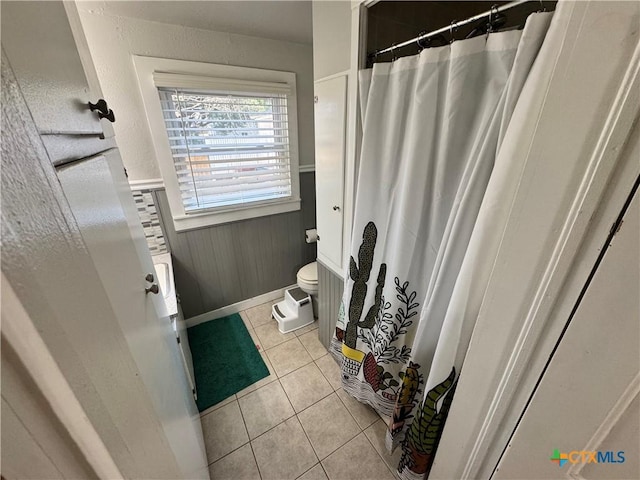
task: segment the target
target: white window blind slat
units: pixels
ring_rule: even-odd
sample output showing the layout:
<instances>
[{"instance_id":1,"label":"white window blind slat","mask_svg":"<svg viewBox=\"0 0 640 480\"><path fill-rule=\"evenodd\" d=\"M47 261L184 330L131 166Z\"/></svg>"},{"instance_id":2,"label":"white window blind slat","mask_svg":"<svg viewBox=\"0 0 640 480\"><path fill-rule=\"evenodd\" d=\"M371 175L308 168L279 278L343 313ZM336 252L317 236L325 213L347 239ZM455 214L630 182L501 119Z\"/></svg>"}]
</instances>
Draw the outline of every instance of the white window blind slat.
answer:
<instances>
[{"instance_id":1,"label":"white window blind slat","mask_svg":"<svg viewBox=\"0 0 640 480\"><path fill-rule=\"evenodd\" d=\"M180 193L186 213L197 213L205 209L225 208L292 197L291 164L287 108L287 95L290 91L282 85L263 82L224 81L216 82L209 78L198 84L195 77L179 80L177 74L154 74L162 106L162 110Z\"/></svg>"},{"instance_id":2,"label":"white window blind slat","mask_svg":"<svg viewBox=\"0 0 640 480\"><path fill-rule=\"evenodd\" d=\"M175 160L174 164L176 168L181 167L188 167L196 165L218 165L222 164L226 165L232 163L243 163L247 164L251 162L256 164L255 167L266 165L274 165L280 162L285 162L281 157L273 156L250 157L244 158L233 157L229 158L225 158L222 155L221 157L199 161L201 160L187 160L181 159L179 158ZM203 166L198 168L204 168Z\"/></svg>"},{"instance_id":3,"label":"white window blind slat","mask_svg":"<svg viewBox=\"0 0 640 480\"><path fill-rule=\"evenodd\" d=\"M200 129L188 129L190 131L209 131L222 134L223 135L227 132L236 132L240 134L245 138L243 132L253 133L262 131L267 132L266 136L275 129L271 128L217 128L213 129L205 128ZM182 132L187 129L179 128L175 128L171 129L167 129L168 132L174 131L175 132ZM182 135L181 136L169 137L169 140L180 140L184 138ZM281 134L287 136L288 134L287 129L282 128ZM264 138L265 135L260 134L256 137L251 138Z\"/></svg>"},{"instance_id":4,"label":"white window blind slat","mask_svg":"<svg viewBox=\"0 0 640 480\"><path fill-rule=\"evenodd\" d=\"M222 166L210 167L203 169L193 176L196 182L204 179L208 179L210 175L214 175L218 172L234 172L237 170L235 166L231 167L223 165ZM285 163L273 163L268 166L268 170L275 169L282 169L289 172L289 165ZM264 165L258 164L244 164L243 170L247 171L265 169ZM192 174L191 169L182 168L176 171L176 175L187 175L191 176Z\"/></svg>"},{"instance_id":5,"label":"white window blind slat","mask_svg":"<svg viewBox=\"0 0 640 480\"><path fill-rule=\"evenodd\" d=\"M211 190L225 185L240 186L239 190L243 187L248 187L252 184L258 183L263 184L269 183L269 181L288 181L289 178L286 173L282 172L265 175L257 175L253 172L244 172L241 185L238 182L238 176L234 175L219 175L209 179L195 182L195 187L198 188L198 192L200 192L207 188ZM191 185L182 185L179 190L186 191L191 191L194 187ZM216 181L216 187L211 187L210 185L212 181Z\"/></svg>"},{"instance_id":6,"label":"white window blind slat","mask_svg":"<svg viewBox=\"0 0 640 480\"><path fill-rule=\"evenodd\" d=\"M288 178L282 178L277 180L267 181L262 181L247 179L239 188L234 182L221 180L216 187L201 187L197 190L199 195L214 195L222 193L230 193L234 194L243 192L247 192L274 187L286 187L290 182ZM181 192L185 192L188 196L191 189L181 189Z\"/></svg>"},{"instance_id":7,"label":"white window blind slat","mask_svg":"<svg viewBox=\"0 0 640 480\"><path fill-rule=\"evenodd\" d=\"M263 95L270 96L274 94L286 95L291 93L291 87L288 83L280 82L265 82L226 78L208 77L203 76L178 73L158 72L153 72L153 79L156 87L163 88L176 89L181 91L204 90L214 93L226 93L231 92L248 94L248 98Z\"/></svg>"},{"instance_id":8,"label":"white window blind slat","mask_svg":"<svg viewBox=\"0 0 640 480\"><path fill-rule=\"evenodd\" d=\"M183 195L183 200L186 210L193 210L194 208L207 209L219 207L228 207L244 201L252 202L253 201L263 201L272 200L274 195L281 191L281 187L275 186L271 186L263 188L250 190L245 192L224 192L213 195L208 195L204 194L197 198Z\"/></svg>"},{"instance_id":9,"label":"white window blind slat","mask_svg":"<svg viewBox=\"0 0 640 480\"><path fill-rule=\"evenodd\" d=\"M224 143L218 146L208 145L200 145L196 143L188 143L186 144L181 142L175 145L171 145L172 149L183 150L187 150L191 152L191 156L207 154L224 154L225 152L234 153L240 153L253 154L269 152L282 151L280 152L288 151L288 145L283 143L263 144L250 144L240 143L234 144Z\"/></svg>"}]
</instances>

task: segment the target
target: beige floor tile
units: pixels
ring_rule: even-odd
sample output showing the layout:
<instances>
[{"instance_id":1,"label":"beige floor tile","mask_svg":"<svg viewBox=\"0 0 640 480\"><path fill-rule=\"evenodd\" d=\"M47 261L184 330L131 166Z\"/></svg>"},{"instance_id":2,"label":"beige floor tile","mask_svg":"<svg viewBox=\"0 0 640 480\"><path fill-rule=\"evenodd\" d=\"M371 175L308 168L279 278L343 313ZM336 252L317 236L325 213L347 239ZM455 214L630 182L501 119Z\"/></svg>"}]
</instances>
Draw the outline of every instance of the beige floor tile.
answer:
<instances>
[{"instance_id":1,"label":"beige floor tile","mask_svg":"<svg viewBox=\"0 0 640 480\"><path fill-rule=\"evenodd\" d=\"M268 357L278 377L281 377L311 362L312 359L298 338L293 338L266 351Z\"/></svg>"},{"instance_id":2,"label":"beige floor tile","mask_svg":"<svg viewBox=\"0 0 640 480\"><path fill-rule=\"evenodd\" d=\"M365 429L380 419L376 411L370 406L360 402L347 393L342 388L336 391L338 396L343 403L359 425L361 429Z\"/></svg>"},{"instance_id":3,"label":"beige floor tile","mask_svg":"<svg viewBox=\"0 0 640 480\"><path fill-rule=\"evenodd\" d=\"M322 344L318 338L318 333L317 329L304 334L299 336L298 338L309 353L311 357L315 360L327 354L328 352L326 348Z\"/></svg>"},{"instance_id":4,"label":"beige floor tile","mask_svg":"<svg viewBox=\"0 0 640 480\"><path fill-rule=\"evenodd\" d=\"M301 412L298 417L318 456L321 460L343 445L362 431L334 392L329 396Z\"/></svg>"},{"instance_id":5,"label":"beige floor tile","mask_svg":"<svg viewBox=\"0 0 640 480\"><path fill-rule=\"evenodd\" d=\"M249 437L253 439L295 414L293 409L282 387L277 380L239 399L240 408L247 427Z\"/></svg>"},{"instance_id":6,"label":"beige floor tile","mask_svg":"<svg viewBox=\"0 0 640 480\"><path fill-rule=\"evenodd\" d=\"M212 463L246 443L249 439L237 401L234 401L206 415L201 418L206 451L208 462Z\"/></svg>"},{"instance_id":7,"label":"beige floor tile","mask_svg":"<svg viewBox=\"0 0 640 480\"><path fill-rule=\"evenodd\" d=\"M272 320L271 316L272 310L272 302L268 302L251 308L244 311L245 315L249 320L254 329L259 326L267 323Z\"/></svg>"},{"instance_id":8,"label":"beige floor tile","mask_svg":"<svg viewBox=\"0 0 640 480\"><path fill-rule=\"evenodd\" d=\"M396 472L402 453L401 447L397 447L391 455L387 450L385 441L386 435L388 429L387 426L383 420L379 419L368 428L364 432L367 437L376 450L390 468L392 472Z\"/></svg>"},{"instance_id":9,"label":"beige floor tile","mask_svg":"<svg viewBox=\"0 0 640 480\"><path fill-rule=\"evenodd\" d=\"M238 399L272 382L278 380L272 365L265 352L261 351L260 354L268 369L270 373L270 375L247 387L236 394L236 396Z\"/></svg>"},{"instance_id":10,"label":"beige floor tile","mask_svg":"<svg viewBox=\"0 0 640 480\"><path fill-rule=\"evenodd\" d=\"M212 464L209 468L210 477L214 480L260 480L260 476L251 446L248 442L247 444L238 449Z\"/></svg>"},{"instance_id":11,"label":"beige floor tile","mask_svg":"<svg viewBox=\"0 0 640 480\"><path fill-rule=\"evenodd\" d=\"M247 330L251 336L252 340L256 347L259 351L263 351L266 349L262 347L260 339L253 328L247 328Z\"/></svg>"},{"instance_id":12,"label":"beige floor tile","mask_svg":"<svg viewBox=\"0 0 640 480\"><path fill-rule=\"evenodd\" d=\"M311 331L318 329L318 320L316 320L311 324L294 331L294 333L298 336L300 336Z\"/></svg>"},{"instance_id":13,"label":"beige floor tile","mask_svg":"<svg viewBox=\"0 0 640 480\"><path fill-rule=\"evenodd\" d=\"M283 334L279 331L277 322L274 320L256 328L255 331L260 341L262 348L266 350L282 343L292 338L295 338L294 332Z\"/></svg>"},{"instance_id":14,"label":"beige floor tile","mask_svg":"<svg viewBox=\"0 0 640 480\"><path fill-rule=\"evenodd\" d=\"M241 310L240 315L246 328L249 330L254 328L249 318L246 313L246 311L242 311Z\"/></svg>"},{"instance_id":15,"label":"beige floor tile","mask_svg":"<svg viewBox=\"0 0 640 480\"><path fill-rule=\"evenodd\" d=\"M297 418L292 417L251 442L262 480L284 480L296 478L311 468L318 460Z\"/></svg>"},{"instance_id":16,"label":"beige floor tile","mask_svg":"<svg viewBox=\"0 0 640 480\"><path fill-rule=\"evenodd\" d=\"M335 390L342 389L341 374L341 369L331 355L332 354L328 354L315 361L316 364L330 383Z\"/></svg>"},{"instance_id":17,"label":"beige floor tile","mask_svg":"<svg viewBox=\"0 0 640 480\"><path fill-rule=\"evenodd\" d=\"M310 362L309 364L282 377L280 381L288 397L296 412L300 412L325 397L333 393L333 389L315 364Z\"/></svg>"},{"instance_id":18,"label":"beige floor tile","mask_svg":"<svg viewBox=\"0 0 640 480\"><path fill-rule=\"evenodd\" d=\"M362 433L321 462L330 480L394 480L393 476L378 454L371 445L364 434Z\"/></svg>"},{"instance_id":19,"label":"beige floor tile","mask_svg":"<svg viewBox=\"0 0 640 480\"><path fill-rule=\"evenodd\" d=\"M298 477L298 480L329 480L320 463L319 463L302 475L303 476Z\"/></svg>"},{"instance_id":20,"label":"beige floor tile","mask_svg":"<svg viewBox=\"0 0 640 480\"><path fill-rule=\"evenodd\" d=\"M200 414L201 417L228 404L232 402L237 399L236 395L233 395L212 406L208 408L202 412Z\"/></svg>"}]
</instances>

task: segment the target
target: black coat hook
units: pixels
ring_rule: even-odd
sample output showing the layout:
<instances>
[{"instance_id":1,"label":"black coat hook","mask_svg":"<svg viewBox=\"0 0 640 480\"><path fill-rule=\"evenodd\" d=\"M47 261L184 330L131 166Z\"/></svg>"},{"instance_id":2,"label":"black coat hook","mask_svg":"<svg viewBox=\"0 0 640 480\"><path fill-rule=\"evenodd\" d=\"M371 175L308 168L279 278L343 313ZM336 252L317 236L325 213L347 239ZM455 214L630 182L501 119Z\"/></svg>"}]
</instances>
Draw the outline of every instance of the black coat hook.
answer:
<instances>
[{"instance_id":1,"label":"black coat hook","mask_svg":"<svg viewBox=\"0 0 640 480\"><path fill-rule=\"evenodd\" d=\"M103 99L100 99L94 104L90 102L88 104L90 111L98 111L98 117L101 119L108 119L111 123L115 122L115 115L112 110L108 108L107 102Z\"/></svg>"}]
</instances>

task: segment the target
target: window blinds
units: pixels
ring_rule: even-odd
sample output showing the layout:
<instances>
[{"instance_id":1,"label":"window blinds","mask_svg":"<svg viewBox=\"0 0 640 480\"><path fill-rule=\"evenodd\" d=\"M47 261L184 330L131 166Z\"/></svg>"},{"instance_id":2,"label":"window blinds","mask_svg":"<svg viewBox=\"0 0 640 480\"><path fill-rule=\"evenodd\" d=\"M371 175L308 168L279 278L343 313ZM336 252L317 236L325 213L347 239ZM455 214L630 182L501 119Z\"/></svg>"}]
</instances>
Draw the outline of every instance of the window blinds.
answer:
<instances>
[{"instance_id":1,"label":"window blinds","mask_svg":"<svg viewBox=\"0 0 640 480\"><path fill-rule=\"evenodd\" d=\"M194 87L201 84L188 78L180 80L153 75L158 88L164 120L185 212L194 213L206 209L222 209L242 207L248 204L286 198L292 196L289 135L287 108L287 90L276 85L271 88L264 82L246 82L227 80L206 85L207 89ZM177 78L175 74L161 74ZM172 83L173 87L165 86Z\"/></svg>"}]
</instances>

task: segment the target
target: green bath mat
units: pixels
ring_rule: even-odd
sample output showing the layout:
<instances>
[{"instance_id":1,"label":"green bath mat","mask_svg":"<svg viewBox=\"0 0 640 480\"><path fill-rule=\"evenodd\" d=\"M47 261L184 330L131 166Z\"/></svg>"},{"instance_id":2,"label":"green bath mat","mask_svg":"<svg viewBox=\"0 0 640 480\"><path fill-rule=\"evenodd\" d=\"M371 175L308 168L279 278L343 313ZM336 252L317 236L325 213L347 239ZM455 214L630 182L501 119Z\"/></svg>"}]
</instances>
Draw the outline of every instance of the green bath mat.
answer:
<instances>
[{"instance_id":1,"label":"green bath mat","mask_svg":"<svg viewBox=\"0 0 640 480\"><path fill-rule=\"evenodd\" d=\"M188 336L193 362L197 394L197 406L200 412L216 404L252 384L269 375L268 369L254 343L239 314L234 314L229 316L209 321L187 329Z\"/></svg>"}]
</instances>

